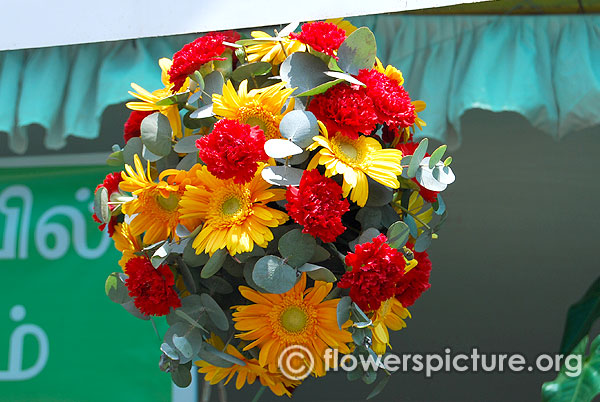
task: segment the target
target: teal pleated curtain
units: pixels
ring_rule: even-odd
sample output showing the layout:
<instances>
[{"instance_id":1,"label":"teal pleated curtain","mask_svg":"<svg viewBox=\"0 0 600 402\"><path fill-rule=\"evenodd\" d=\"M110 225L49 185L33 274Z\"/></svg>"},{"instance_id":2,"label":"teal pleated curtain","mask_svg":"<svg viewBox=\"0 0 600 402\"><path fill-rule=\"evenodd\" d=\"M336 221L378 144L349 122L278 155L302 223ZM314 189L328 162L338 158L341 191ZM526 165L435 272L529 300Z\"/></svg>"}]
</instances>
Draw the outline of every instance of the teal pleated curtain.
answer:
<instances>
[{"instance_id":1,"label":"teal pleated curtain","mask_svg":"<svg viewBox=\"0 0 600 402\"><path fill-rule=\"evenodd\" d=\"M352 18L354 24L368 26L376 34L379 56L383 62L394 65L403 71L406 81L405 85L412 98L426 100L427 108L420 116L428 123L421 135L453 143L460 141L460 118L469 109L478 108L496 112L511 111L524 115L533 126L558 139L571 132L600 124L600 16L592 15L506 16L424 16L395 14ZM194 39L195 35L151 38L94 44L0 52L0 130L8 133L10 146L13 151L23 153L27 147L26 126L38 123L46 129L45 145L51 149L60 149L69 135L90 139L99 136L100 117L107 106L129 100L128 90L131 82L135 82L147 89L152 90L160 87L160 70L156 61L161 57L169 57L184 44Z\"/></svg>"}]
</instances>

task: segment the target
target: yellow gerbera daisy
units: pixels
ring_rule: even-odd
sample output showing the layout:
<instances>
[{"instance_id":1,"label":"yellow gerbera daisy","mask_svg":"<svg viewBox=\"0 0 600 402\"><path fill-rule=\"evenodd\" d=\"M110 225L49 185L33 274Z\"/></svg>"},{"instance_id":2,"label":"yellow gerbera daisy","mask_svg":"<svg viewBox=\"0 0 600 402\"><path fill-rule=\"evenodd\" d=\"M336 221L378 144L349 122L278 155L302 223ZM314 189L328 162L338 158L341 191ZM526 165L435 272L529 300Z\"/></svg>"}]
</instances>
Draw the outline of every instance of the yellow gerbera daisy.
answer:
<instances>
[{"instance_id":1,"label":"yellow gerbera daisy","mask_svg":"<svg viewBox=\"0 0 600 402\"><path fill-rule=\"evenodd\" d=\"M233 346L228 344L226 348L220 338L213 334L207 342L216 348L225 352L245 362L245 366L235 364L228 368L218 367L202 360L194 363L201 368L197 372L205 374L204 380L214 385L225 379L224 383L226 386L236 373L237 377L235 385L238 390L242 388L246 383L253 384L257 377L262 385L269 387L274 394L278 396L286 395L291 397L290 390L300 384L300 381L291 380L284 376L278 371L272 372L265 368L260 366L257 359L249 359L244 356Z\"/></svg>"},{"instance_id":2,"label":"yellow gerbera daisy","mask_svg":"<svg viewBox=\"0 0 600 402\"><path fill-rule=\"evenodd\" d=\"M350 199L355 202L361 207L365 205L368 198L368 185L367 176L388 187L396 189L400 185L397 178L402 172L401 162L402 152L396 149L383 149L378 141L372 137L360 135L358 139L352 139L343 135L337 135L329 137L326 127L319 121L321 135L313 137L314 142L306 149L313 150L319 146L323 147L313 158L306 169L314 169L318 164L326 166L325 176L329 177L339 174L343 174L343 194L346 198L350 192Z\"/></svg>"},{"instance_id":3,"label":"yellow gerbera daisy","mask_svg":"<svg viewBox=\"0 0 600 402\"><path fill-rule=\"evenodd\" d=\"M115 230L112 237L116 249L120 251L123 255L119 262L119 264L125 273L126 262L137 255L134 253L142 251L142 246L140 237L133 234L131 231L130 227L126 222L115 224Z\"/></svg>"},{"instance_id":4,"label":"yellow gerbera daisy","mask_svg":"<svg viewBox=\"0 0 600 402\"><path fill-rule=\"evenodd\" d=\"M261 42L246 47L246 53L249 64L258 61L269 62L274 65L279 65L292 53L306 50L306 45L297 40L291 39L288 37L279 38L273 37L262 31L252 31L251 36Z\"/></svg>"},{"instance_id":5,"label":"yellow gerbera daisy","mask_svg":"<svg viewBox=\"0 0 600 402\"><path fill-rule=\"evenodd\" d=\"M396 298L392 297L381 304L378 310L373 313L372 322L372 350L379 355L384 354L387 346L391 346L389 343L389 334L388 329L395 331L397 331L407 326L404 319L411 316L409 312Z\"/></svg>"},{"instance_id":6,"label":"yellow gerbera daisy","mask_svg":"<svg viewBox=\"0 0 600 402\"><path fill-rule=\"evenodd\" d=\"M166 170L160 174L158 183L153 181L150 171L150 165L148 161L146 173L137 154L134 157L135 171L130 165L125 165L125 172L121 173L123 180L119 185L122 190L131 192L136 198L123 204L122 209L124 213L131 216L135 215L131 221L130 226L131 233L136 236L145 232L143 239L145 244L152 244L165 239L172 235L174 239L179 239L174 230L180 222L187 226L194 226L188 221L181 222L179 210L179 201L185 190L185 186L192 183L191 179L195 177L195 167L190 172L173 170ZM169 175L167 181L162 180Z\"/></svg>"},{"instance_id":7,"label":"yellow gerbera daisy","mask_svg":"<svg viewBox=\"0 0 600 402\"><path fill-rule=\"evenodd\" d=\"M270 228L279 226L288 220L288 214L266 206L270 202L285 199L285 189L270 189L271 185L262 179L261 175L262 167L258 170L255 176L250 182L243 184L237 184L232 179L222 180L212 175L204 165L196 171L198 185L188 186L181 201L181 218L196 218L204 221L204 226L192 243L197 253L205 252L211 255L216 251L226 247L231 255L252 251L255 244L264 248L274 238Z\"/></svg>"},{"instance_id":8,"label":"yellow gerbera daisy","mask_svg":"<svg viewBox=\"0 0 600 402\"><path fill-rule=\"evenodd\" d=\"M242 332L237 337L250 342L243 350L260 347L259 363L262 367L266 367L271 371L276 371L280 355L288 346L297 345L305 347L311 354L314 359L313 373L320 376L324 374L324 354L327 347L336 348L342 353L350 353L347 343L353 341L350 332L338 329L336 310L339 299L323 301L332 289L333 284L316 281L313 288L306 289L306 274L303 274L297 284L289 291L283 294L273 294L261 293L244 286L239 286L240 294L255 304L234 307L233 319L237 330ZM349 326L349 321L344 327Z\"/></svg>"},{"instance_id":9,"label":"yellow gerbera daisy","mask_svg":"<svg viewBox=\"0 0 600 402\"><path fill-rule=\"evenodd\" d=\"M267 140L275 138L281 138L279 127L282 117L294 108L294 100L292 97L285 111L281 112L288 98L295 89L289 89L285 88L285 84L281 82L264 88L254 89L248 92L247 87L247 79L240 83L237 93L233 85L229 80L223 87L223 95L217 94L213 94L213 112L218 116L225 118L237 120L241 123L248 124L252 126L258 125L263 131Z\"/></svg>"},{"instance_id":10,"label":"yellow gerbera daisy","mask_svg":"<svg viewBox=\"0 0 600 402\"><path fill-rule=\"evenodd\" d=\"M182 125L178 105L176 104L161 106L155 104L165 97L172 95L171 88L172 84L169 81L168 71L172 64L172 60L163 57L159 61L159 65L161 69L161 80L165 88L156 90L151 93L135 83L131 83L132 88L138 93L129 91L129 94L141 100L141 102L129 102L125 105L131 110L146 111L158 111L168 118L172 130L175 137L182 138ZM187 91L189 86L189 77L180 89L178 93Z\"/></svg>"}]
</instances>

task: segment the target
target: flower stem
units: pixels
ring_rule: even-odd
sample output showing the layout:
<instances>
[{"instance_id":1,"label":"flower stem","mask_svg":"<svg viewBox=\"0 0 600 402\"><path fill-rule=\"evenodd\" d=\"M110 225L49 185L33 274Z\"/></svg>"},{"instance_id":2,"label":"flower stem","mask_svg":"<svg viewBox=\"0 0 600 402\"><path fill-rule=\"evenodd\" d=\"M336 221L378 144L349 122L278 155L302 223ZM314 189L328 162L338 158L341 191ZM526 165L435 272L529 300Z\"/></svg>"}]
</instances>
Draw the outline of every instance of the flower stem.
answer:
<instances>
[{"instance_id":1,"label":"flower stem","mask_svg":"<svg viewBox=\"0 0 600 402\"><path fill-rule=\"evenodd\" d=\"M261 397L264 392L266 388L265 386L261 386L261 387L257 392L253 399L252 398L252 402L259 402L260 397Z\"/></svg>"}]
</instances>

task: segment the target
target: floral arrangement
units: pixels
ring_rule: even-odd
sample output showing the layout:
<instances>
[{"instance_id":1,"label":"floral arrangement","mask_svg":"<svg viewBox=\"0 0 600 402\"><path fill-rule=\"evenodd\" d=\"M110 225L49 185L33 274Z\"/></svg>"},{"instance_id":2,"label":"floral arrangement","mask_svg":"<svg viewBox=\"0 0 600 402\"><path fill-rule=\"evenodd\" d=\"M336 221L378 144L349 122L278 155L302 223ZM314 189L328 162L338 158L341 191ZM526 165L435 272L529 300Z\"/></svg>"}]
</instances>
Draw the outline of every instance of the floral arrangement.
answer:
<instances>
[{"instance_id":1,"label":"floral arrangement","mask_svg":"<svg viewBox=\"0 0 600 402\"><path fill-rule=\"evenodd\" d=\"M403 85L403 74L393 66L384 67L377 58L374 33L339 19L288 26L273 36L255 30L248 39L233 31L208 33L174 53L173 59L159 59L164 88L150 92L133 83L135 102L126 103L132 112L124 128L125 147L114 146L107 163L124 170L107 176L95 190L94 216L122 253L121 270L110 275L105 285L108 297L139 318L149 320L166 315L167 330L158 353L161 369L170 373L177 386L188 386L193 362L209 384L226 383L234 378L237 389L257 381L277 395L290 395L307 375L323 376L331 365L324 353L330 347L342 355L383 356L390 348L389 332L405 328L410 306L428 289L431 264L426 250L447 216L440 192L455 180L443 145L428 155L428 141L413 142L413 133L426 125L418 116L426 103L411 100ZM379 374L372 368L348 373L348 379L373 383ZM383 377L371 396L382 389L390 373L378 372ZM300 348L308 355L298 358L289 348Z\"/></svg>"}]
</instances>

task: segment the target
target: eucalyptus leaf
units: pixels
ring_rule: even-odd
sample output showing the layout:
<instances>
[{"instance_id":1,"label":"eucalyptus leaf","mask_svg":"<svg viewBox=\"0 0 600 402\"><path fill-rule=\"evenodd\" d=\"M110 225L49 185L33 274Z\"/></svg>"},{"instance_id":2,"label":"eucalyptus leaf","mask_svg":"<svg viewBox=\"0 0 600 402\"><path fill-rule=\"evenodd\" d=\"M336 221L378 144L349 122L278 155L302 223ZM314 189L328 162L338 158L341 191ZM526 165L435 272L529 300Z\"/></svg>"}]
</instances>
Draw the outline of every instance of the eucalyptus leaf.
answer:
<instances>
[{"instance_id":1,"label":"eucalyptus leaf","mask_svg":"<svg viewBox=\"0 0 600 402\"><path fill-rule=\"evenodd\" d=\"M123 152L121 149L110 154L106 161L106 164L110 166L122 166L124 163L124 159Z\"/></svg>"},{"instance_id":2,"label":"eucalyptus leaf","mask_svg":"<svg viewBox=\"0 0 600 402\"><path fill-rule=\"evenodd\" d=\"M128 141L123 149L123 155L124 164L134 167L134 155L137 154L140 158L142 155L142 148L143 146L141 137L133 137ZM144 160L141 160L142 166L146 167Z\"/></svg>"},{"instance_id":3,"label":"eucalyptus leaf","mask_svg":"<svg viewBox=\"0 0 600 402\"><path fill-rule=\"evenodd\" d=\"M137 318L144 320L149 320L150 318L151 317L140 312L138 308L135 305L133 300L131 300L121 304L124 309L132 315Z\"/></svg>"},{"instance_id":4,"label":"eucalyptus leaf","mask_svg":"<svg viewBox=\"0 0 600 402\"><path fill-rule=\"evenodd\" d=\"M149 149L144 145L142 148L142 157L146 160L151 162L155 162L161 159L163 156L156 155L149 151Z\"/></svg>"},{"instance_id":5,"label":"eucalyptus leaf","mask_svg":"<svg viewBox=\"0 0 600 402\"><path fill-rule=\"evenodd\" d=\"M279 241L278 245L278 249L281 255L286 259L288 264L294 267L299 267L309 261L314 254L316 247L316 240L309 234L304 233L299 229L293 229L282 236Z\"/></svg>"},{"instance_id":6,"label":"eucalyptus leaf","mask_svg":"<svg viewBox=\"0 0 600 402\"><path fill-rule=\"evenodd\" d=\"M166 259L168 256L170 252L170 245L169 243L165 242L154 252L150 259L151 262L154 268L158 268Z\"/></svg>"},{"instance_id":7,"label":"eucalyptus leaf","mask_svg":"<svg viewBox=\"0 0 600 402\"><path fill-rule=\"evenodd\" d=\"M201 272L201 278L209 278L220 270L223 265L228 254L227 249L223 248L214 252L213 254L206 263L203 268Z\"/></svg>"},{"instance_id":8,"label":"eucalyptus leaf","mask_svg":"<svg viewBox=\"0 0 600 402\"><path fill-rule=\"evenodd\" d=\"M442 215L446 210L446 206L441 194L437 194L436 200L433 205L434 211L437 215Z\"/></svg>"},{"instance_id":9,"label":"eucalyptus leaf","mask_svg":"<svg viewBox=\"0 0 600 402\"><path fill-rule=\"evenodd\" d=\"M305 272L312 279L316 281L320 281L332 283L338 280L337 279L336 276L328 269L324 267L308 263L306 263L301 266L298 269L299 272Z\"/></svg>"},{"instance_id":10,"label":"eucalyptus leaf","mask_svg":"<svg viewBox=\"0 0 600 402\"><path fill-rule=\"evenodd\" d=\"M373 370L369 370L365 371L362 377L362 379L365 384L369 385L375 382L377 377L377 372Z\"/></svg>"},{"instance_id":11,"label":"eucalyptus leaf","mask_svg":"<svg viewBox=\"0 0 600 402\"><path fill-rule=\"evenodd\" d=\"M374 67L377 51L376 41L374 35L367 27L361 27L350 34L340 46L337 52L338 60L338 66L344 71L350 74L357 75L360 69L370 69Z\"/></svg>"},{"instance_id":12,"label":"eucalyptus leaf","mask_svg":"<svg viewBox=\"0 0 600 402\"><path fill-rule=\"evenodd\" d=\"M279 129L283 137L288 139L301 148L305 148L312 144L313 140L313 137L319 134L319 127L316 118L313 113L300 110L293 110L285 115L280 122Z\"/></svg>"},{"instance_id":13,"label":"eucalyptus leaf","mask_svg":"<svg viewBox=\"0 0 600 402\"><path fill-rule=\"evenodd\" d=\"M410 233L410 228L405 222L399 221L390 226L387 233L387 243L393 248L399 250L405 245L408 240Z\"/></svg>"},{"instance_id":14,"label":"eucalyptus leaf","mask_svg":"<svg viewBox=\"0 0 600 402\"><path fill-rule=\"evenodd\" d=\"M382 212L380 208L370 207L362 207L357 213L355 218L361 225L361 227L364 231L368 228L375 228L377 229L381 227L382 219Z\"/></svg>"},{"instance_id":15,"label":"eucalyptus leaf","mask_svg":"<svg viewBox=\"0 0 600 402\"><path fill-rule=\"evenodd\" d=\"M234 290L231 284L226 280L218 276L213 276L206 279L201 279L200 283L212 292L220 294L231 294ZM241 265L237 264L240 266L240 275L242 275L241 269Z\"/></svg>"},{"instance_id":16,"label":"eucalyptus leaf","mask_svg":"<svg viewBox=\"0 0 600 402\"><path fill-rule=\"evenodd\" d=\"M170 372L172 380L175 385L180 388L185 388L189 386L192 381L191 368L191 361L186 364L179 364L175 369Z\"/></svg>"},{"instance_id":17,"label":"eucalyptus leaf","mask_svg":"<svg viewBox=\"0 0 600 402\"><path fill-rule=\"evenodd\" d=\"M206 293L202 293L200 296L202 304L205 306L207 312L210 319L215 325L219 329L226 332L229 328L229 322L225 314L222 309L218 304L211 296Z\"/></svg>"},{"instance_id":18,"label":"eucalyptus leaf","mask_svg":"<svg viewBox=\"0 0 600 402\"><path fill-rule=\"evenodd\" d=\"M198 149L196 146L196 141L204 137L200 135L190 135L183 138L176 143L173 148L175 152L180 153L197 153Z\"/></svg>"},{"instance_id":19,"label":"eucalyptus leaf","mask_svg":"<svg viewBox=\"0 0 600 402\"><path fill-rule=\"evenodd\" d=\"M373 238L377 237L380 233L381 232L377 229L373 228L368 228L362 232L356 239L350 242L349 241L348 247L349 246L351 250L355 250L356 245L371 242Z\"/></svg>"},{"instance_id":20,"label":"eucalyptus leaf","mask_svg":"<svg viewBox=\"0 0 600 402\"><path fill-rule=\"evenodd\" d=\"M416 175L422 161L426 154L428 145L428 139L424 138L419 144L413 154L408 167L407 174L408 178L412 178Z\"/></svg>"},{"instance_id":21,"label":"eucalyptus leaf","mask_svg":"<svg viewBox=\"0 0 600 402\"><path fill-rule=\"evenodd\" d=\"M202 99L202 92L203 91L199 90L197 91L191 95L187 101L188 104L193 104L197 102L198 100Z\"/></svg>"},{"instance_id":22,"label":"eucalyptus leaf","mask_svg":"<svg viewBox=\"0 0 600 402\"><path fill-rule=\"evenodd\" d=\"M148 149L152 153L159 156L167 156L171 151L172 130L168 118L160 113L153 113L143 119L140 128L142 142Z\"/></svg>"},{"instance_id":23,"label":"eucalyptus leaf","mask_svg":"<svg viewBox=\"0 0 600 402\"><path fill-rule=\"evenodd\" d=\"M426 250L430 245L432 240L432 235L431 231L427 230L426 230L417 238L415 242L414 249L417 252L422 252Z\"/></svg>"},{"instance_id":24,"label":"eucalyptus leaf","mask_svg":"<svg viewBox=\"0 0 600 402\"><path fill-rule=\"evenodd\" d=\"M280 31L277 36L280 37L285 37L292 33L296 30L300 23L301 22L295 21L289 24Z\"/></svg>"},{"instance_id":25,"label":"eucalyptus leaf","mask_svg":"<svg viewBox=\"0 0 600 402\"><path fill-rule=\"evenodd\" d=\"M194 152L195 153L190 153L183 157L176 167L177 170L184 170L188 171L195 165L199 162L198 155L198 154Z\"/></svg>"},{"instance_id":26,"label":"eucalyptus leaf","mask_svg":"<svg viewBox=\"0 0 600 402\"><path fill-rule=\"evenodd\" d=\"M131 300L128 293L128 290L119 273L118 272L114 272L109 275L105 283L105 291L110 300L118 304L122 304L126 302Z\"/></svg>"},{"instance_id":27,"label":"eucalyptus leaf","mask_svg":"<svg viewBox=\"0 0 600 402\"><path fill-rule=\"evenodd\" d=\"M111 218L110 210L108 204L108 190L104 187L99 187L95 194L94 200L94 204L93 208L96 215L103 223L108 223Z\"/></svg>"},{"instance_id":28,"label":"eucalyptus leaf","mask_svg":"<svg viewBox=\"0 0 600 402\"><path fill-rule=\"evenodd\" d=\"M176 349L186 358L191 358L193 355L193 350L192 346L188 340L184 337L181 337L176 335L173 335L173 343Z\"/></svg>"},{"instance_id":29,"label":"eucalyptus leaf","mask_svg":"<svg viewBox=\"0 0 600 402\"><path fill-rule=\"evenodd\" d=\"M385 387L389 381L391 377L391 375L386 375L385 377L381 379L369 394L366 399L368 400L373 398L380 394L381 392Z\"/></svg>"},{"instance_id":30,"label":"eucalyptus leaf","mask_svg":"<svg viewBox=\"0 0 600 402\"><path fill-rule=\"evenodd\" d=\"M304 150L291 141L286 139L271 139L265 142L264 147L265 152L269 157L276 158L283 158L295 155L301 154Z\"/></svg>"},{"instance_id":31,"label":"eucalyptus leaf","mask_svg":"<svg viewBox=\"0 0 600 402\"><path fill-rule=\"evenodd\" d=\"M188 324L183 322L177 322L167 330L164 336L164 342L173 348L179 354L179 363L182 364L189 362L198 352L201 348L203 343L203 333L198 328L192 327Z\"/></svg>"},{"instance_id":32,"label":"eucalyptus leaf","mask_svg":"<svg viewBox=\"0 0 600 402\"><path fill-rule=\"evenodd\" d=\"M432 173L433 177L442 184L447 185L452 184L455 180L455 176L452 170L449 166L437 166Z\"/></svg>"},{"instance_id":33,"label":"eucalyptus leaf","mask_svg":"<svg viewBox=\"0 0 600 402\"><path fill-rule=\"evenodd\" d=\"M286 87L291 88L296 88L297 93L302 93L330 81L330 77L324 74L328 69L325 63L317 57L306 52L295 52L286 58L280 66L280 76L282 81L286 83Z\"/></svg>"},{"instance_id":34,"label":"eucalyptus leaf","mask_svg":"<svg viewBox=\"0 0 600 402\"><path fill-rule=\"evenodd\" d=\"M368 184L369 188L368 193L368 198L367 202L364 206L373 207L380 207L390 203L393 199L393 195L394 193L392 189L368 177Z\"/></svg>"},{"instance_id":35,"label":"eucalyptus leaf","mask_svg":"<svg viewBox=\"0 0 600 402\"><path fill-rule=\"evenodd\" d=\"M302 97L312 96L324 93L330 88L343 82L345 81L342 79L337 79L335 80L326 82L315 87L298 94L298 95L295 96Z\"/></svg>"},{"instance_id":36,"label":"eucalyptus leaf","mask_svg":"<svg viewBox=\"0 0 600 402\"><path fill-rule=\"evenodd\" d=\"M217 349L213 346L205 342L200 350L198 354L201 359L206 361L218 367L223 367L225 368L230 367L234 364L245 366L246 364L244 361L237 358L236 357L221 351Z\"/></svg>"},{"instance_id":37,"label":"eucalyptus leaf","mask_svg":"<svg viewBox=\"0 0 600 402\"><path fill-rule=\"evenodd\" d=\"M253 77L258 76L264 75L270 72L272 67L270 63L261 61L251 63L242 65L238 67L233 71L231 76L234 81L240 82L246 79L249 79Z\"/></svg>"},{"instance_id":38,"label":"eucalyptus leaf","mask_svg":"<svg viewBox=\"0 0 600 402\"><path fill-rule=\"evenodd\" d=\"M412 215L406 213L403 219L403 220L407 225L409 227L410 233L411 236L416 239L418 236L418 227L415 220Z\"/></svg>"},{"instance_id":39,"label":"eucalyptus leaf","mask_svg":"<svg viewBox=\"0 0 600 402\"><path fill-rule=\"evenodd\" d=\"M264 180L269 183L273 185L284 186L298 186L302 177L304 170L292 167L286 166L267 166L261 171L261 175Z\"/></svg>"},{"instance_id":40,"label":"eucalyptus leaf","mask_svg":"<svg viewBox=\"0 0 600 402\"><path fill-rule=\"evenodd\" d=\"M429 169L433 169L443 156L447 148L447 145L442 145L436 149L431 155L429 161Z\"/></svg>"},{"instance_id":41,"label":"eucalyptus leaf","mask_svg":"<svg viewBox=\"0 0 600 402\"><path fill-rule=\"evenodd\" d=\"M289 265L285 263L283 259L272 255L268 255L259 259L256 263L252 272L252 279L258 286L264 289L269 293L280 294L284 293L292 289L296 282L296 271Z\"/></svg>"},{"instance_id":42,"label":"eucalyptus leaf","mask_svg":"<svg viewBox=\"0 0 600 402\"><path fill-rule=\"evenodd\" d=\"M448 156L444 162L444 166L449 166L452 162L453 159L450 155L449 158Z\"/></svg>"},{"instance_id":43,"label":"eucalyptus leaf","mask_svg":"<svg viewBox=\"0 0 600 402\"><path fill-rule=\"evenodd\" d=\"M210 258L208 254L204 253L196 254L196 252L192 245L193 241L187 243L183 253L183 258L186 263L191 267L196 267L201 266L207 263Z\"/></svg>"},{"instance_id":44,"label":"eucalyptus leaf","mask_svg":"<svg viewBox=\"0 0 600 402\"><path fill-rule=\"evenodd\" d=\"M213 116L212 103L201 107L194 111L190 114L190 118L195 119L203 119L208 118Z\"/></svg>"},{"instance_id":45,"label":"eucalyptus leaf","mask_svg":"<svg viewBox=\"0 0 600 402\"><path fill-rule=\"evenodd\" d=\"M437 167L433 171L426 166L420 166L417 171L415 177L419 184L429 190L433 191L440 192L446 189L447 185L440 182L433 176L433 172L437 170Z\"/></svg>"},{"instance_id":46,"label":"eucalyptus leaf","mask_svg":"<svg viewBox=\"0 0 600 402\"><path fill-rule=\"evenodd\" d=\"M326 249L319 245L317 245L315 249L315 251L309 262L314 263L316 263L328 260L331 256L331 255Z\"/></svg>"},{"instance_id":47,"label":"eucalyptus leaf","mask_svg":"<svg viewBox=\"0 0 600 402\"><path fill-rule=\"evenodd\" d=\"M350 317L350 309L352 302L351 298L348 296L343 296L339 301L336 310L337 317L337 321L339 329L342 329L343 324L347 322Z\"/></svg>"},{"instance_id":48,"label":"eucalyptus leaf","mask_svg":"<svg viewBox=\"0 0 600 402\"><path fill-rule=\"evenodd\" d=\"M365 87L366 85L357 79L350 75L342 72L332 71L326 71L324 74L333 78L337 79L341 79L352 84L353 84Z\"/></svg>"}]
</instances>

